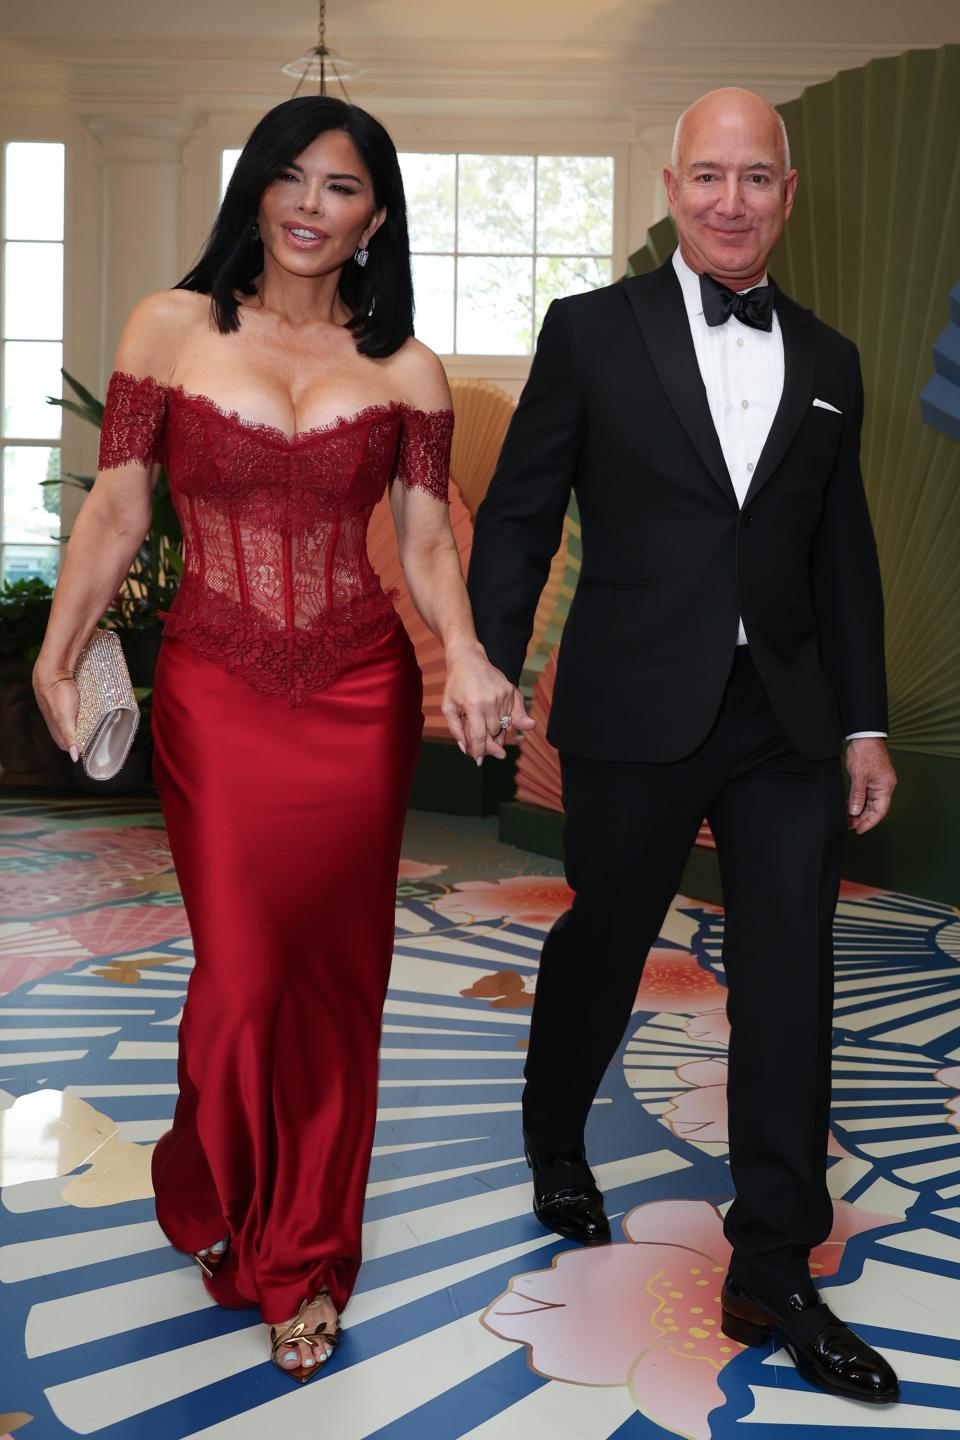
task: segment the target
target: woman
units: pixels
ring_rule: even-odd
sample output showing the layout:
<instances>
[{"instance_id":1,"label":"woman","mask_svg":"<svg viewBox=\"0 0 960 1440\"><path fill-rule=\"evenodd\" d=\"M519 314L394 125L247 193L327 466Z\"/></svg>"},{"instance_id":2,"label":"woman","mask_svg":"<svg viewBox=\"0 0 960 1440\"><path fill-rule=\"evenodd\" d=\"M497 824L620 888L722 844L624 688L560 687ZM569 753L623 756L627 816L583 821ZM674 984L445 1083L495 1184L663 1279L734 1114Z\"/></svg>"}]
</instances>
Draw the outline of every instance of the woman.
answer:
<instances>
[{"instance_id":1,"label":"woman","mask_svg":"<svg viewBox=\"0 0 960 1440\"><path fill-rule=\"evenodd\" d=\"M328 97L303 97L275 107L255 128L238 162L204 254L180 286L138 304L122 337L108 393L97 482L73 530L34 679L38 700L54 738L76 758L74 665L149 527L151 488L164 462L185 536L185 573L167 625L154 688L155 773L197 956L180 1030L179 1096L172 1130L157 1144L153 1165L158 1219L173 1245L197 1258L213 1296L224 1306L260 1306L275 1363L297 1380L309 1379L331 1352L360 1263L361 1214L374 1130L380 1021L392 950L394 895L404 813L420 742L421 683L413 649L366 557L369 514L388 485L404 572L416 607L444 644L449 673L443 709L465 754L503 756L503 730L529 726L518 691L488 663L475 635L445 503L453 412L442 366L412 335L412 292L404 197L396 152L385 130L364 111Z\"/></svg>"}]
</instances>

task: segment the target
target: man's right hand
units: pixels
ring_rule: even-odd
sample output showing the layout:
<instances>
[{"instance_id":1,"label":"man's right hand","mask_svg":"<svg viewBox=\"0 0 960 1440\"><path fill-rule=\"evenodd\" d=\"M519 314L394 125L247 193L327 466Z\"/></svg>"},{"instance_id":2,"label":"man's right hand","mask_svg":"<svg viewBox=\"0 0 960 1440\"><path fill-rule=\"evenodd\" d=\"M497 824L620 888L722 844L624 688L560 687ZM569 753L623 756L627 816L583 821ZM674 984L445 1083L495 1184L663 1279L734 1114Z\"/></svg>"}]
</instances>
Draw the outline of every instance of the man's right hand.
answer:
<instances>
[{"instance_id":1,"label":"man's right hand","mask_svg":"<svg viewBox=\"0 0 960 1440\"><path fill-rule=\"evenodd\" d=\"M851 740L847 745L846 762L851 782L847 806L848 816L848 828L862 835L876 826L888 813L898 780L885 741L879 738L870 737Z\"/></svg>"}]
</instances>

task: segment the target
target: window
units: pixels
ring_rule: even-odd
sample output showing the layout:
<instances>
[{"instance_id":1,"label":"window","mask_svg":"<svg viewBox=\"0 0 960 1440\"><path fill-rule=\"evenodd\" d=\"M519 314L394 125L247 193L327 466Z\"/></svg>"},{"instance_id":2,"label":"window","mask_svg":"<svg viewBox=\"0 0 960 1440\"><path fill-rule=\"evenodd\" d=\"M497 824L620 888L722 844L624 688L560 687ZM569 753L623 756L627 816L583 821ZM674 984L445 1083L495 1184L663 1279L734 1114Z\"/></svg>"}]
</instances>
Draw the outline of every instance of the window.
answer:
<instances>
[{"instance_id":1,"label":"window","mask_svg":"<svg viewBox=\"0 0 960 1440\"><path fill-rule=\"evenodd\" d=\"M60 480L61 410L45 401L62 395L64 150L63 144L10 142L0 152L2 175L2 250L0 254L2 317L0 324L0 392L2 396L0 518L0 569L4 580L40 576L52 582L59 566L59 484L43 486L42 482Z\"/></svg>"},{"instance_id":2,"label":"window","mask_svg":"<svg viewBox=\"0 0 960 1440\"><path fill-rule=\"evenodd\" d=\"M400 158L407 200L415 288L417 336L440 354L530 355L547 307L553 298L609 284L612 278L614 163L611 155L507 155L402 152ZM240 151L231 148L221 153L221 199Z\"/></svg>"},{"instance_id":3,"label":"window","mask_svg":"<svg viewBox=\"0 0 960 1440\"><path fill-rule=\"evenodd\" d=\"M400 155L408 207L417 309L416 334L437 353L530 355L547 307L554 298L610 283L612 272L613 160L611 156L432 154L407 152Z\"/></svg>"},{"instance_id":4,"label":"window","mask_svg":"<svg viewBox=\"0 0 960 1440\"><path fill-rule=\"evenodd\" d=\"M219 197L221 203L241 152L241 148L229 148L222 151L221 158L220 192Z\"/></svg>"}]
</instances>

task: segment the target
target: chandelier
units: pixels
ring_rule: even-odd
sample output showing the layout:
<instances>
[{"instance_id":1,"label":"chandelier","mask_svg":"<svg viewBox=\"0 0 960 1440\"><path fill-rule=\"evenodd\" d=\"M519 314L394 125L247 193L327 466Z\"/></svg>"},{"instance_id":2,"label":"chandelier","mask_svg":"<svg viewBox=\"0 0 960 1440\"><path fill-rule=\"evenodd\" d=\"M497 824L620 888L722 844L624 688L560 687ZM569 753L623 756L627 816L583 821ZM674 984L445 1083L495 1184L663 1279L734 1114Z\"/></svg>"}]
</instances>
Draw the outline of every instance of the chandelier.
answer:
<instances>
[{"instance_id":1,"label":"chandelier","mask_svg":"<svg viewBox=\"0 0 960 1440\"><path fill-rule=\"evenodd\" d=\"M362 68L343 58L326 44L326 0L319 0L318 29L318 43L307 52L282 67L282 73L298 80L292 96L297 96L305 82L317 82L319 95L327 95L330 81L336 82L349 104L349 98L343 78L354 78L362 73Z\"/></svg>"}]
</instances>

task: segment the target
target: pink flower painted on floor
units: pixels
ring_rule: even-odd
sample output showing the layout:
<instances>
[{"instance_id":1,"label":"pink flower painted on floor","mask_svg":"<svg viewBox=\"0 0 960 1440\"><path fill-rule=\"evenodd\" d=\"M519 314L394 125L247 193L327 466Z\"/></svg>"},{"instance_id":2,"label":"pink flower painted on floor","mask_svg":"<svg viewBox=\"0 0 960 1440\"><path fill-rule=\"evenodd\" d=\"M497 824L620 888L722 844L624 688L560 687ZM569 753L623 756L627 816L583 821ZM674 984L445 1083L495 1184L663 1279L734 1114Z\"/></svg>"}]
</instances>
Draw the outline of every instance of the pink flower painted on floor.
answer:
<instances>
[{"instance_id":1,"label":"pink flower painted on floor","mask_svg":"<svg viewBox=\"0 0 960 1440\"><path fill-rule=\"evenodd\" d=\"M723 1367L744 1348L721 1334L720 1290L731 1254L719 1212L708 1201L658 1201L633 1209L622 1222L627 1243L561 1252L549 1269L519 1274L485 1312L481 1323L500 1338L527 1345L529 1366L540 1375L582 1385L627 1385L640 1413L669 1432L696 1440L710 1440L709 1413L725 1400L717 1380ZM870 1214L842 1201L834 1201L835 1223L830 1239L810 1257L817 1275L836 1274L846 1241L856 1233L892 1223L892 1217Z\"/></svg>"},{"instance_id":2,"label":"pink flower painted on floor","mask_svg":"<svg viewBox=\"0 0 960 1440\"><path fill-rule=\"evenodd\" d=\"M152 947L176 939L189 938L190 932L183 906L126 905L104 907L54 918L49 923L55 928L84 946L95 957L118 956Z\"/></svg>"},{"instance_id":3,"label":"pink flower painted on floor","mask_svg":"<svg viewBox=\"0 0 960 1440\"><path fill-rule=\"evenodd\" d=\"M399 863L398 879L423 879L432 878L446 871L448 867L444 865L429 864L402 858Z\"/></svg>"},{"instance_id":4,"label":"pink flower painted on floor","mask_svg":"<svg viewBox=\"0 0 960 1440\"><path fill-rule=\"evenodd\" d=\"M459 923L468 923L472 920L503 918L521 924L548 928L572 903L573 893L561 876L515 876L492 882L457 882L453 891L434 902L434 911Z\"/></svg>"},{"instance_id":5,"label":"pink flower painted on floor","mask_svg":"<svg viewBox=\"0 0 960 1440\"><path fill-rule=\"evenodd\" d=\"M29 921L0 922L0 994L8 994L26 983L43 979L46 975L67 970L82 960L90 958L90 952L74 937L67 935L50 923L37 923Z\"/></svg>"},{"instance_id":6,"label":"pink flower painted on floor","mask_svg":"<svg viewBox=\"0 0 960 1440\"><path fill-rule=\"evenodd\" d=\"M663 1121L680 1140L729 1145L727 1095L728 1064L725 1058L695 1060L677 1068L675 1075L689 1087L680 1092L669 1101L662 1117ZM828 1137L827 1152L829 1156L841 1158L849 1154L831 1131Z\"/></svg>"},{"instance_id":7,"label":"pink flower painted on floor","mask_svg":"<svg viewBox=\"0 0 960 1440\"><path fill-rule=\"evenodd\" d=\"M890 891L877 887L844 880L840 887L840 900L861 901L869 900L890 895Z\"/></svg>"},{"instance_id":8,"label":"pink flower painted on floor","mask_svg":"<svg viewBox=\"0 0 960 1440\"><path fill-rule=\"evenodd\" d=\"M703 1014L725 1007L727 993L714 974L700 965L692 953L663 947L653 947L648 956L633 1010L695 1014Z\"/></svg>"},{"instance_id":9,"label":"pink flower painted on floor","mask_svg":"<svg viewBox=\"0 0 960 1440\"><path fill-rule=\"evenodd\" d=\"M704 1012L691 1018L685 1026L684 1031L688 1037L705 1043L721 1045L725 1048L729 1045L730 1025L725 1008Z\"/></svg>"},{"instance_id":10,"label":"pink flower painted on floor","mask_svg":"<svg viewBox=\"0 0 960 1440\"><path fill-rule=\"evenodd\" d=\"M939 1070L935 1075L935 1079L956 1092L960 1092L960 1064ZM956 1093L944 1103L949 1116L948 1124L960 1133L960 1093Z\"/></svg>"},{"instance_id":11,"label":"pink flower painted on floor","mask_svg":"<svg viewBox=\"0 0 960 1440\"><path fill-rule=\"evenodd\" d=\"M159 828L134 826L126 828L83 829L50 832L19 848L38 857L50 856L53 862L39 872L0 880L0 916L25 919L136 896L141 878L170 869L172 863L166 832Z\"/></svg>"},{"instance_id":12,"label":"pink flower painted on floor","mask_svg":"<svg viewBox=\"0 0 960 1440\"><path fill-rule=\"evenodd\" d=\"M703 1059L680 1066L676 1071L677 1077L692 1087L679 1093L670 1100L663 1114L664 1122L679 1139L728 1144L728 1129L726 1089L728 1068L725 1060Z\"/></svg>"}]
</instances>

